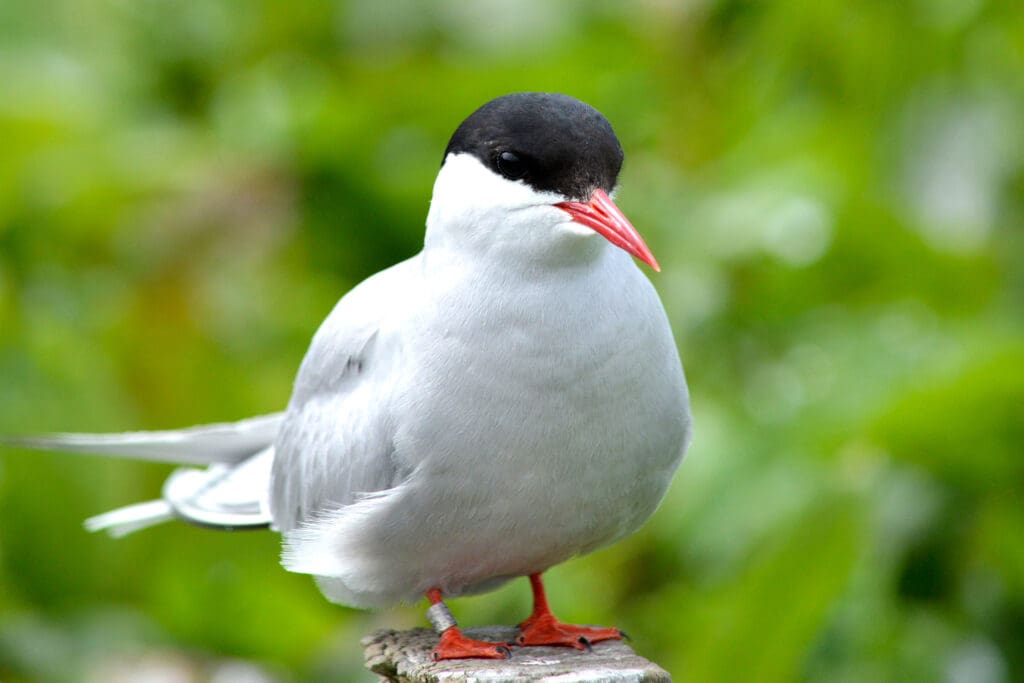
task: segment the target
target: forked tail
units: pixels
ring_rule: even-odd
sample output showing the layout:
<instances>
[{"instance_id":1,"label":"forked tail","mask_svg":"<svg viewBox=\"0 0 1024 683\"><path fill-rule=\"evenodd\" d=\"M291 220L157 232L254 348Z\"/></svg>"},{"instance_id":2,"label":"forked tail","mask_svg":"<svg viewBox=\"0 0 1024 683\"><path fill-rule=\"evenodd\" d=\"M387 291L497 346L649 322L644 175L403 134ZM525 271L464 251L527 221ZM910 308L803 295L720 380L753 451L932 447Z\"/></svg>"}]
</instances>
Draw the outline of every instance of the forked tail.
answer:
<instances>
[{"instance_id":1,"label":"forked tail","mask_svg":"<svg viewBox=\"0 0 1024 683\"><path fill-rule=\"evenodd\" d=\"M270 471L273 460L273 445L285 413L276 413L231 423L220 423L177 430L95 434L64 433L29 437L0 437L0 443L23 448L102 454L145 460L207 467L184 467L174 471L164 484L162 498L121 508L86 519L85 526L91 531L105 530L115 538L176 518L204 526L223 529L258 528L271 524L268 501Z\"/></svg>"}]
</instances>

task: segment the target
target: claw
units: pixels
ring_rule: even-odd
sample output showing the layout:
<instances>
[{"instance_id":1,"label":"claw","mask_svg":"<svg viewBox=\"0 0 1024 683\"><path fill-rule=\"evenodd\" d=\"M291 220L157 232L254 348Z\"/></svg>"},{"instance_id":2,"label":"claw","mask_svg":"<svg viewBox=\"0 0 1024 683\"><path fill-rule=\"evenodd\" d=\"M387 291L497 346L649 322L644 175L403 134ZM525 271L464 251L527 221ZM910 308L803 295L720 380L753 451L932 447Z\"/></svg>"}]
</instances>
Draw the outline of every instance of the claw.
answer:
<instances>
[{"instance_id":1,"label":"claw","mask_svg":"<svg viewBox=\"0 0 1024 683\"><path fill-rule=\"evenodd\" d=\"M633 639L625 632L618 628L618 632L621 639L628 642L632 642Z\"/></svg>"},{"instance_id":2,"label":"claw","mask_svg":"<svg viewBox=\"0 0 1024 683\"><path fill-rule=\"evenodd\" d=\"M582 649L583 649L588 653L592 653L593 649L590 641L584 636L580 636L578 640L579 644L582 645Z\"/></svg>"}]
</instances>

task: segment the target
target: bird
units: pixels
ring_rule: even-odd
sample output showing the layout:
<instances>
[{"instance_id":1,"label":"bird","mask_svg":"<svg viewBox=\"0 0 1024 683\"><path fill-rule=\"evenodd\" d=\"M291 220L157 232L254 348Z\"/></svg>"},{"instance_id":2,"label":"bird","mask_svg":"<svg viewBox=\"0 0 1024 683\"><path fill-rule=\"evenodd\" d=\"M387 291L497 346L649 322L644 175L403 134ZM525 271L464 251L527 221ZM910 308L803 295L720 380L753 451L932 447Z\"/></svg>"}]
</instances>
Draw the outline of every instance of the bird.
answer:
<instances>
[{"instance_id":1,"label":"bird","mask_svg":"<svg viewBox=\"0 0 1024 683\"><path fill-rule=\"evenodd\" d=\"M587 650L592 643L624 637L619 629L565 624L552 615L541 575L553 566L621 540L636 531L657 509L692 440L692 420L686 379L665 309L638 261L660 272L650 248L613 200L625 155L611 124L597 109L569 95L521 91L490 100L467 117L450 138L433 188L421 252L368 278L343 296L314 334L284 411L240 421L167 431L96 434L63 433L7 440L23 447L111 454L181 464L168 478L159 498L87 519L86 527L120 536L173 518L219 529L268 528L281 534L284 568L311 576L329 601L363 609L428 599L427 617L439 635L433 659L508 658L513 646L555 645ZM444 599L485 592L518 577L529 577L534 607L512 644L474 640L463 633Z\"/></svg>"}]
</instances>

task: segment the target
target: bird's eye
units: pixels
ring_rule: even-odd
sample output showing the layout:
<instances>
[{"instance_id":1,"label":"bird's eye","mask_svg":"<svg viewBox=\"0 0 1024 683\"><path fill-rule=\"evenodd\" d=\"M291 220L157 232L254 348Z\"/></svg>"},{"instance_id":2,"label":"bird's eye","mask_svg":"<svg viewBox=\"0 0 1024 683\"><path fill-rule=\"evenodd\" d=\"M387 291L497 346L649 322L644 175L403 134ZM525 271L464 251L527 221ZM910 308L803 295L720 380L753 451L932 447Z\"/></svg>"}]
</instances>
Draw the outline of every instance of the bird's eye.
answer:
<instances>
[{"instance_id":1,"label":"bird's eye","mask_svg":"<svg viewBox=\"0 0 1024 683\"><path fill-rule=\"evenodd\" d=\"M527 173L527 167L525 162L516 154L512 152L506 151L498 154L496 161L496 165L499 172L505 177L511 180L517 180L523 178Z\"/></svg>"}]
</instances>

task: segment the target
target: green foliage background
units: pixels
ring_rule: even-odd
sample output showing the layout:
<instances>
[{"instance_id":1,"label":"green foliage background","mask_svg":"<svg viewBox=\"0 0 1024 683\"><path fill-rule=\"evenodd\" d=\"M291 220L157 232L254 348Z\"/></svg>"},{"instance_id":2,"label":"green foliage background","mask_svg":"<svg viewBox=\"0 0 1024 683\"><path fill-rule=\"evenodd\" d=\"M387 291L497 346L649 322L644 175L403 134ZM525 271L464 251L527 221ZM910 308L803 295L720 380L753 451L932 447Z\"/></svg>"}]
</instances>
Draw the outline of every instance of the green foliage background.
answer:
<instances>
[{"instance_id":1,"label":"green foliage background","mask_svg":"<svg viewBox=\"0 0 1024 683\"><path fill-rule=\"evenodd\" d=\"M516 90L562 90L594 104L611 119L628 154L618 198L665 268L654 280L670 314L692 386L697 438L661 510L639 535L550 572L555 609L566 620L620 625L639 649L685 681L1024 681L1024 5L1017 0L580 2L172 2L148 0L14 0L0 4L0 432L118 431L228 420L283 408L308 339L338 297L366 276L418 250L433 178L449 134L465 115L493 96ZM269 533L222 534L173 523L117 541L82 531L83 517L156 495L169 467L8 449L0 453L0 681L137 680L147 670L177 671L186 680L365 681L358 638L376 627L423 624L419 605L375 614L331 607L308 578L278 568L278 539ZM514 623L529 609L522 580L488 596L454 601L464 624Z\"/></svg>"}]
</instances>

